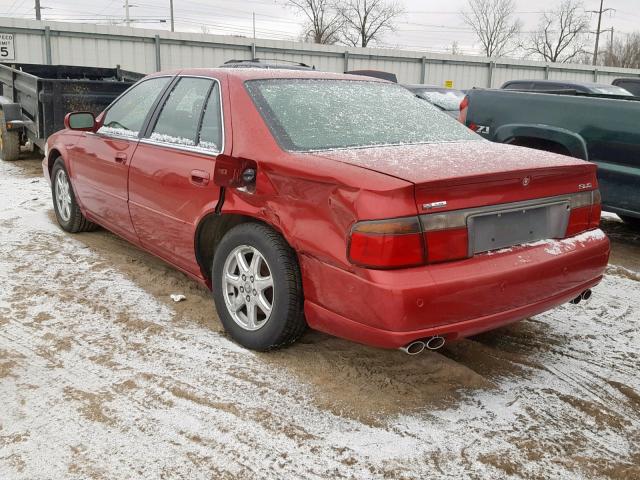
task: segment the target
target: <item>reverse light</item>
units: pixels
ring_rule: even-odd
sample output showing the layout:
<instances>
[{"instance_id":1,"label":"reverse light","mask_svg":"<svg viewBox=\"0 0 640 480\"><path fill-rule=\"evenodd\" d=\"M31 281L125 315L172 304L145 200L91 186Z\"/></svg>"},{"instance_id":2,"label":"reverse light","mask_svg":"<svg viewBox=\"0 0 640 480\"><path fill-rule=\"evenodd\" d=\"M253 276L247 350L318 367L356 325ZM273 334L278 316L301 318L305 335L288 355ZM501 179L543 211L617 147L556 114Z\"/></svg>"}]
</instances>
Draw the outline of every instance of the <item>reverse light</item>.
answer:
<instances>
[{"instance_id":1,"label":"reverse light","mask_svg":"<svg viewBox=\"0 0 640 480\"><path fill-rule=\"evenodd\" d=\"M463 259L468 257L468 243L467 216L465 212L444 212L446 213L421 215L420 217L425 239L428 263L436 263L459 259Z\"/></svg>"},{"instance_id":2,"label":"reverse light","mask_svg":"<svg viewBox=\"0 0 640 480\"><path fill-rule=\"evenodd\" d=\"M601 210L601 195L599 190L593 190L572 195L570 201L570 213L569 220L566 231L565 237L569 237L588 230L598 228L600 222Z\"/></svg>"},{"instance_id":3,"label":"reverse light","mask_svg":"<svg viewBox=\"0 0 640 480\"><path fill-rule=\"evenodd\" d=\"M352 228L348 250L348 255L350 262L363 267L384 269L408 267L424 264L425 258L424 243L418 217L409 217L386 220L357 222Z\"/></svg>"}]
</instances>

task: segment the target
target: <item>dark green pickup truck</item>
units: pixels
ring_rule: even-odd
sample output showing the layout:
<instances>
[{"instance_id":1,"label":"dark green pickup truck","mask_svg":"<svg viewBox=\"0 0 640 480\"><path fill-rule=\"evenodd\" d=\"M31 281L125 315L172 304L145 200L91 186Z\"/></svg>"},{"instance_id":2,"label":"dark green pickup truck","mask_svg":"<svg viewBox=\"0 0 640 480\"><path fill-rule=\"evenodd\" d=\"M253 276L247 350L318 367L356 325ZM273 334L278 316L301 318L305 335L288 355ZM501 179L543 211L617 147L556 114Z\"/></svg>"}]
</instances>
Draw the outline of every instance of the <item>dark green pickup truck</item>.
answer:
<instances>
[{"instance_id":1,"label":"dark green pickup truck","mask_svg":"<svg viewBox=\"0 0 640 480\"><path fill-rule=\"evenodd\" d=\"M588 96L568 92L546 93L533 93L502 90L470 89L461 104L460 120L488 140L550 151L592 161L598 165L598 181L602 197L603 209L617 214L627 222L640 226L640 97Z\"/></svg>"}]
</instances>

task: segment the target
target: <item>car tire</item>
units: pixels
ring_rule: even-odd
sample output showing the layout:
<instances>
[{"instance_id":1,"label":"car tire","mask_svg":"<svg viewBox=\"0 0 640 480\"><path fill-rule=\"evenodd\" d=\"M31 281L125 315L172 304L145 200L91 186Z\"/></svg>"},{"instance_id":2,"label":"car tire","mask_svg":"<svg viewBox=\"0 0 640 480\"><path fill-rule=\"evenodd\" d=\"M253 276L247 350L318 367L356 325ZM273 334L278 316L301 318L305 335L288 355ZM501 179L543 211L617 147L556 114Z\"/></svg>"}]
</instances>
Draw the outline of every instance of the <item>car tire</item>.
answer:
<instances>
[{"instance_id":1,"label":"car tire","mask_svg":"<svg viewBox=\"0 0 640 480\"><path fill-rule=\"evenodd\" d=\"M307 326L304 317L301 275L296 254L280 234L268 226L257 223L243 223L229 230L219 243L214 256L212 270L212 286L214 300L219 317L226 331L237 343L252 350L267 351L288 345L296 341L304 332Z\"/></svg>"},{"instance_id":2,"label":"car tire","mask_svg":"<svg viewBox=\"0 0 640 480\"><path fill-rule=\"evenodd\" d=\"M85 232L94 230L98 227L96 224L87 220L81 211L76 199L67 170L61 156L55 162L52 170L51 179L52 196L55 214L58 222L62 229L71 233Z\"/></svg>"},{"instance_id":3,"label":"car tire","mask_svg":"<svg viewBox=\"0 0 640 480\"><path fill-rule=\"evenodd\" d=\"M626 224L632 228L636 230L640 230L640 218L623 215L619 215L620 217L624 222Z\"/></svg>"},{"instance_id":4,"label":"car tire","mask_svg":"<svg viewBox=\"0 0 640 480\"><path fill-rule=\"evenodd\" d=\"M18 159L20 154L20 141L19 132L15 131L7 131L4 119L4 114L0 111L0 157L6 161L13 161Z\"/></svg>"}]
</instances>

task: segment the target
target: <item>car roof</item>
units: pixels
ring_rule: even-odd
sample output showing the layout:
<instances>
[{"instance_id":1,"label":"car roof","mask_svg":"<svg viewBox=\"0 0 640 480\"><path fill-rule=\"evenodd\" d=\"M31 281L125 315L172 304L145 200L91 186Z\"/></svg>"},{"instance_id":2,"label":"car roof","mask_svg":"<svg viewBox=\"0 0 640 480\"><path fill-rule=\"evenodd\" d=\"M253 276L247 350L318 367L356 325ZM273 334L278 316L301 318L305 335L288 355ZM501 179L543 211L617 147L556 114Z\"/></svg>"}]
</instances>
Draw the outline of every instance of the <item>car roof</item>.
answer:
<instances>
[{"instance_id":1,"label":"car roof","mask_svg":"<svg viewBox=\"0 0 640 480\"><path fill-rule=\"evenodd\" d=\"M315 70L315 67L313 67L304 63L275 59L261 59L257 58L252 60L238 60L234 59L224 62L224 64L219 66L219 68L254 68L277 69L302 70Z\"/></svg>"},{"instance_id":2,"label":"car roof","mask_svg":"<svg viewBox=\"0 0 640 480\"><path fill-rule=\"evenodd\" d=\"M246 80L284 78L285 79L291 78L310 79L334 79L351 80L372 82L393 83L378 78L330 72L325 72L313 70L306 70L251 68L189 68L155 73L148 76L178 75L211 76L224 76L230 78L237 78L242 81Z\"/></svg>"},{"instance_id":3,"label":"car roof","mask_svg":"<svg viewBox=\"0 0 640 480\"><path fill-rule=\"evenodd\" d=\"M561 80L548 80L531 79L527 80L514 80L508 81L503 84L503 88L506 85L531 83L555 85L559 84L569 86L583 87L590 88L597 88L610 87L611 85L599 83L589 82L580 82Z\"/></svg>"}]
</instances>

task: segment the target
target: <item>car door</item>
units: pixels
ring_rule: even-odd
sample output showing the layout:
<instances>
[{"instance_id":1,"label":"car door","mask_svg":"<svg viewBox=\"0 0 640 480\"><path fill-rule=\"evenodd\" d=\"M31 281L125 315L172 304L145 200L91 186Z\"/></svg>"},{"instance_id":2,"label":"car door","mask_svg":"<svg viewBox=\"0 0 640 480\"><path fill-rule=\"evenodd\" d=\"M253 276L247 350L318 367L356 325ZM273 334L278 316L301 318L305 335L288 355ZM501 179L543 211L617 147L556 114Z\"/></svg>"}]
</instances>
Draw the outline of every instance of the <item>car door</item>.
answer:
<instances>
[{"instance_id":1,"label":"car door","mask_svg":"<svg viewBox=\"0 0 640 480\"><path fill-rule=\"evenodd\" d=\"M213 184L215 157L223 151L223 121L221 105L221 87L219 81L211 78L183 76L173 86L151 121L149 129L136 151L130 168L129 181L129 207L133 223L141 243L148 249L181 268L197 275L199 271L195 255L194 240L197 224L204 211L213 210L219 197L219 188Z\"/></svg>"},{"instance_id":2,"label":"car door","mask_svg":"<svg viewBox=\"0 0 640 480\"><path fill-rule=\"evenodd\" d=\"M153 77L136 84L112 104L99 118L101 125L96 133L88 132L79 140L71 166L76 194L82 207L87 211L88 215L99 223L130 240L137 240L128 210L128 175L129 165L138 144L139 134L159 97L170 81L172 77Z\"/></svg>"}]
</instances>

